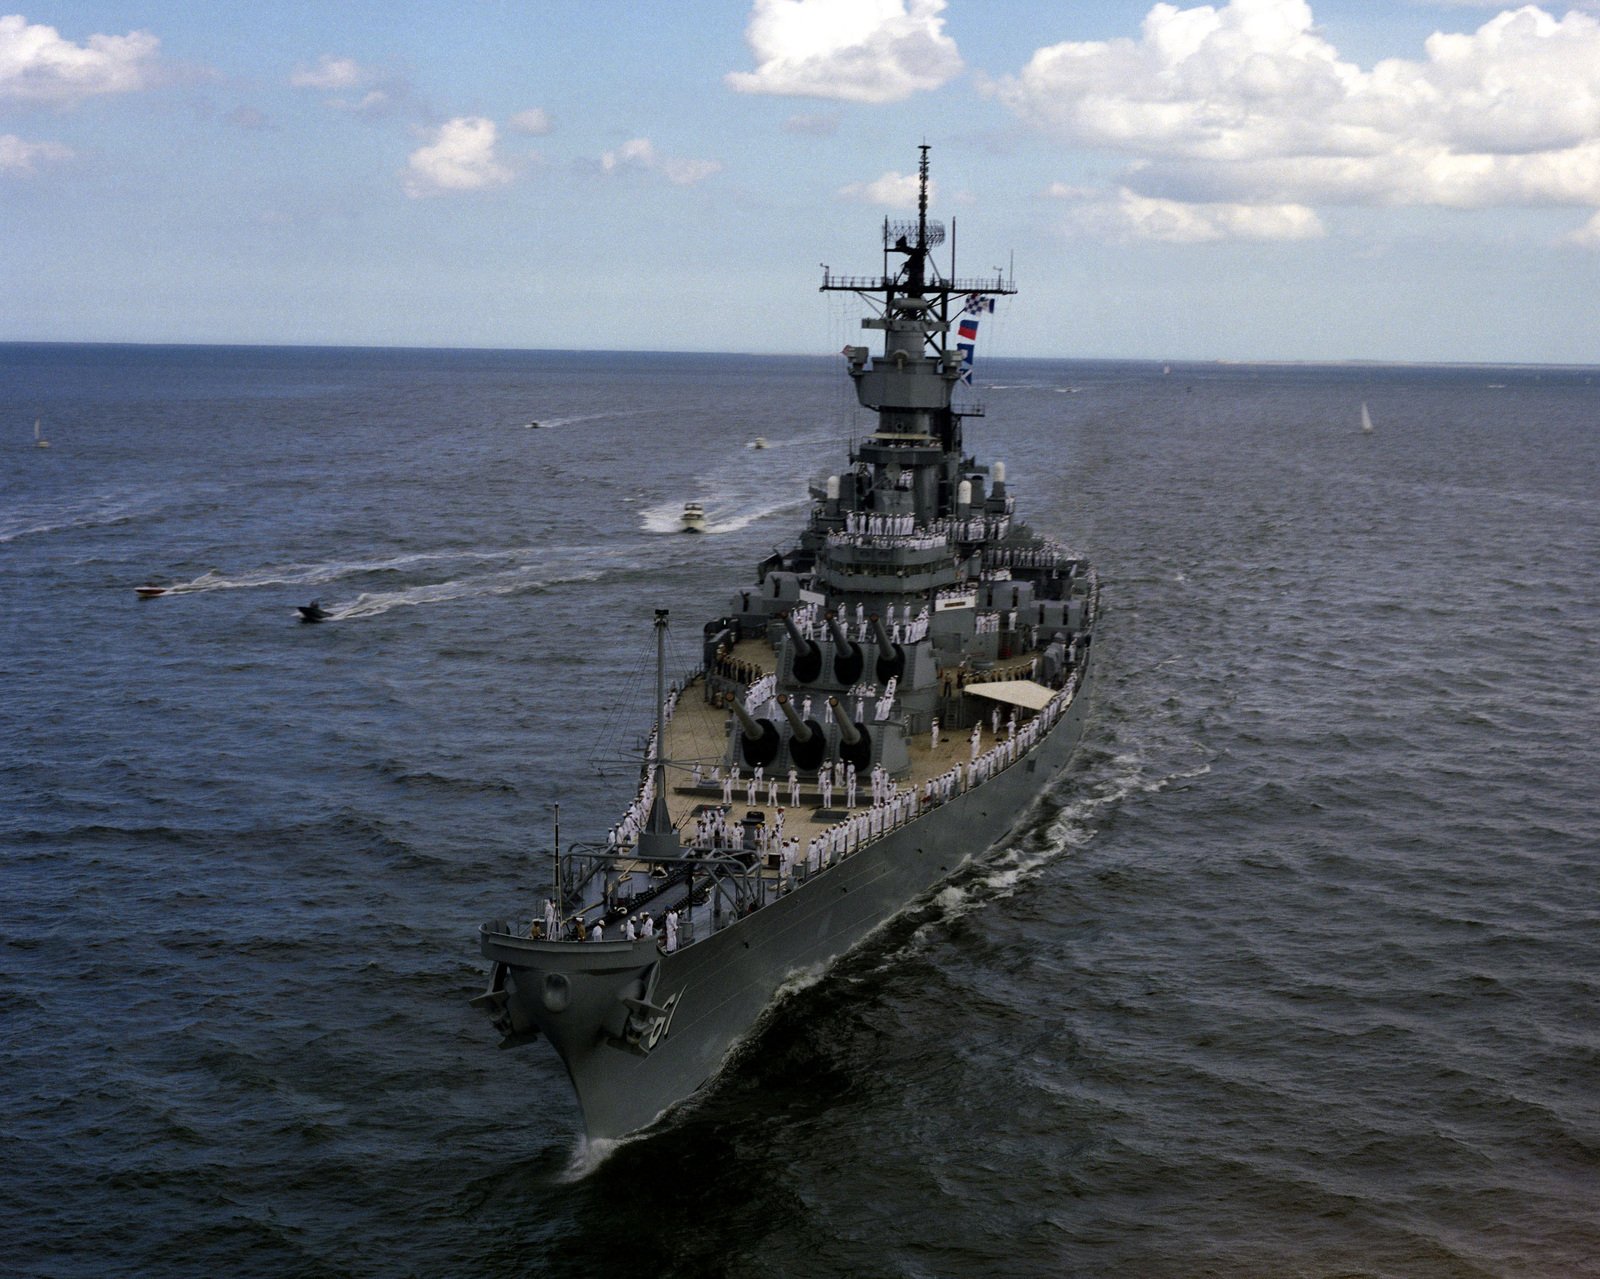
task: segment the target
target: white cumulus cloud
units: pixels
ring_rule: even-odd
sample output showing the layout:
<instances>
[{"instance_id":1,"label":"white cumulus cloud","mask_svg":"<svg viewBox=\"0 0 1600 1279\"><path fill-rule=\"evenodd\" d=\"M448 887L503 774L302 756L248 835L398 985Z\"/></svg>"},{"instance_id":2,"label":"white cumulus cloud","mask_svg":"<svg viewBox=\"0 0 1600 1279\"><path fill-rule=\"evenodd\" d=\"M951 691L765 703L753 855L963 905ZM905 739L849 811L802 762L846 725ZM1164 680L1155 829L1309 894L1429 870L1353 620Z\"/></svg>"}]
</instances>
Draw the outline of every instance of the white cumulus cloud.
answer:
<instances>
[{"instance_id":1,"label":"white cumulus cloud","mask_svg":"<svg viewBox=\"0 0 1600 1279\"><path fill-rule=\"evenodd\" d=\"M513 115L507 121L508 127L517 132L532 136L542 136L550 133L553 124L546 111L541 108L528 108Z\"/></svg>"},{"instance_id":2,"label":"white cumulus cloud","mask_svg":"<svg viewBox=\"0 0 1600 1279\"><path fill-rule=\"evenodd\" d=\"M323 99L323 104L332 110L367 119L384 119L403 114L431 118L424 104L419 103L411 86L403 77L364 65L351 58L325 54L312 66L299 66L290 74L289 81L292 87L324 92L333 95Z\"/></svg>"},{"instance_id":3,"label":"white cumulus cloud","mask_svg":"<svg viewBox=\"0 0 1600 1279\"><path fill-rule=\"evenodd\" d=\"M0 134L0 174L32 174L39 162L59 162L73 158L74 153L62 144L51 142L31 142L12 134Z\"/></svg>"},{"instance_id":4,"label":"white cumulus cloud","mask_svg":"<svg viewBox=\"0 0 1600 1279\"><path fill-rule=\"evenodd\" d=\"M961 72L963 65L954 41L943 30L946 0L755 0L745 35L758 64L755 72L730 72L724 80L735 91L877 103L900 101L915 93L940 87Z\"/></svg>"},{"instance_id":5,"label":"white cumulus cloud","mask_svg":"<svg viewBox=\"0 0 1600 1279\"><path fill-rule=\"evenodd\" d=\"M1312 207L1294 204L1260 205L1233 203L1197 203L1142 196L1123 187L1110 195L1101 192L1089 193L1057 185L1051 193L1073 203L1067 222L1072 229L1099 238L1114 240L1142 240L1173 243L1200 243L1224 240L1285 241L1321 238L1326 232Z\"/></svg>"},{"instance_id":6,"label":"white cumulus cloud","mask_svg":"<svg viewBox=\"0 0 1600 1279\"><path fill-rule=\"evenodd\" d=\"M839 197L845 200L894 208L916 207L919 196L919 178L917 174L905 175L892 171L871 182L849 184L838 191ZM935 185L930 181L930 199L934 199Z\"/></svg>"},{"instance_id":7,"label":"white cumulus cloud","mask_svg":"<svg viewBox=\"0 0 1600 1279\"><path fill-rule=\"evenodd\" d=\"M631 170L659 173L675 185L693 185L721 170L722 165L716 161L660 156L649 139L637 138L628 141L616 150L605 152L601 158L601 168L607 173L616 173Z\"/></svg>"},{"instance_id":8,"label":"white cumulus cloud","mask_svg":"<svg viewBox=\"0 0 1600 1279\"><path fill-rule=\"evenodd\" d=\"M433 130L433 141L410 154L405 185L406 194L414 198L485 189L507 184L513 177L512 169L500 163L495 153L497 130L494 121L481 117L457 117Z\"/></svg>"},{"instance_id":9,"label":"white cumulus cloud","mask_svg":"<svg viewBox=\"0 0 1600 1279\"><path fill-rule=\"evenodd\" d=\"M1600 249L1600 212L1596 212L1588 221L1565 238L1565 243L1577 247L1589 249Z\"/></svg>"},{"instance_id":10,"label":"white cumulus cloud","mask_svg":"<svg viewBox=\"0 0 1600 1279\"><path fill-rule=\"evenodd\" d=\"M292 87L325 90L341 90L355 88L371 81L374 77L351 58L324 54L314 67L298 67L291 73L290 82Z\"/></svg>"},{"instance_id":11,"label":"white cumulus cloud","mask_svg":"<svg viewBox=\"0 0 1600 1279\"><path fill-rule=\"evenodd\" d=\"M124 93L146 89L157 83L159 39L147 32L135 31L122 36L94 34L81 46L63 38L54 27L30 23L22 15L0 16L0 100L56 106L70 106L97 95Z\"/></svg>"},{"instance_id":12,"label":"white cumulus cloud","mask_svg":"<svg viewBox=\"0 0 1600 1279\"><path fill-rule=\"evenodd\" d=\"M1345 59L1318 30L1305 0L1233 0L1222 7L1157 4L1147 13L1138 38L1063 43L1040 49L1020 72L992 87L999 99L1025 121L1064 142L1127 154L1133 161L1122 183L1138 196L1200 206L1433 205L1461 208L1554 205L1600 207L1600 20L1574 10L1559 19L1532 5L1499 13L1471 33L1430 36L1419 59L1384 59L1367 71Z\"/></svg>"}]
</instances>

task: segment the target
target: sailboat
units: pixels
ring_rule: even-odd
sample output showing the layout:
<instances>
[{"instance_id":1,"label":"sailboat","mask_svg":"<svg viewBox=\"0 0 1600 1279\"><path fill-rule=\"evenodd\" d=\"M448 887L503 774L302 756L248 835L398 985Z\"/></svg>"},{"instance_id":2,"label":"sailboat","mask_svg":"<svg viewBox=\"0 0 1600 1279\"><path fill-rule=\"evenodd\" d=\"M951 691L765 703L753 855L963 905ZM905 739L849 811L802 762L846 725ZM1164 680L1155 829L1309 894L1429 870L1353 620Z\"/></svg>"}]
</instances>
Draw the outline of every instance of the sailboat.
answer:
<instances>
[{"instance_id":1,"label":"sailboat","mask_svg":"<svg viewBox=\"0 0 1600 1279\"><path fill-rule=\"evenodd\" d=\"M50 442L42 437L41 430L41 419L36 418L34 429L35 443L35 447L40 448L46 448L50 447Z\"/></svg>"},{"instance_id":2,"label":"sailboat","mask_svg":"<svg viewBox=\"0 0 1600 1279\"><path fill-rule=\"evenodd\" d=\"M1373 434L1374 428L1367 404L1363 401L1361 407L1361 434Z\"/></svg>"}]
</instances>

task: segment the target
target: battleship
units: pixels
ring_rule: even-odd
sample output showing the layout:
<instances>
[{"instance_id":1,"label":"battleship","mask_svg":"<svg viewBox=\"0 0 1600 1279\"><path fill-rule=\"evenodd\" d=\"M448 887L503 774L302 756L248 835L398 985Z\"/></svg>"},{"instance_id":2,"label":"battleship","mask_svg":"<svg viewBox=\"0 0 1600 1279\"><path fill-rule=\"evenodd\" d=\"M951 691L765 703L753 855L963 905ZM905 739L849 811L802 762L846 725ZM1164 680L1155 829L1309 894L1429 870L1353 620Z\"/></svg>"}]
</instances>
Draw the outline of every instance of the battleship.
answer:
<instances>
[{"instance_id":1,"label":"battleship","mask_svg":"<svg viewBox=\"0 0 1600 1279\"><path fill-rule=\"evenodd\" d=\"M821 290L858 295L882 350L847 344L842 361L860 404L877 415L873 431L852 443L844 466L811 489L810 517L789 550L775 550L697 636L696 667L668 678L665 610L655 610L655 705L631 801L605 837L562 845L558 820L543 910L484 923L478 937L490 970L487 989L471 1001L491 1019L505 1048L547 1040L567 1069L589 1138L618 1138L648 1126L715 1077L793 976L816 974L1014 829L1073 753L1087 718L1099 584L1089 563L1020 520L1002 462L983 464L965 450L963 424L984 412L970 397L974 319L1016 290L1009 272L959 279L952 246L941 270L942 224L928 218L929 160L922 146L916 219L884 222L880 273L843 277L824 267Z\"/></svg>"}]
</instances>

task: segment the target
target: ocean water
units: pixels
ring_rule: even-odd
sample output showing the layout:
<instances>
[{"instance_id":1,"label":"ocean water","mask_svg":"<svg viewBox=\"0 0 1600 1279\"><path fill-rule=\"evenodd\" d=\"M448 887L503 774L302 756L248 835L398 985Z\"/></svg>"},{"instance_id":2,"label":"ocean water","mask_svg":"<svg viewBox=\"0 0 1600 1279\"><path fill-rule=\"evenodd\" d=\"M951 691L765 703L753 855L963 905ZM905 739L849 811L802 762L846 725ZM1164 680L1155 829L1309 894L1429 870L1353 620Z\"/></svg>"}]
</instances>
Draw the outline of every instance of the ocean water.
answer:
<instances>
[{"instance_id":1,"label":"ocean water","mask_svg":"<svg viewBox=\"0 0 1600 1279\"><path fill-rule=\"evenodd\" d=\"M542 1045L507 1053L467 1001L485 982L475 928L539 900L555 802L568 839L605 829L631 790L614 744L635 728L655 606L673 607L685 665L708 618L803 518L807 492L866 425L834 360L717 355L0 346L0 1257L18 1275L1575 1276L1600 1274L1599 753L1600 370L1176 365L987 360L968 447L1001 461L1030 521L1093 557L1105 584L1095 715L1081 751L1019 829L771 1014L709 1092L654 1131L610 1149L586 1149L560 1064ZM671 531L687 499L707 504L708 537ZM293 608L316 597L335 620L302 627Z\"/></svg>"}]
</instances>

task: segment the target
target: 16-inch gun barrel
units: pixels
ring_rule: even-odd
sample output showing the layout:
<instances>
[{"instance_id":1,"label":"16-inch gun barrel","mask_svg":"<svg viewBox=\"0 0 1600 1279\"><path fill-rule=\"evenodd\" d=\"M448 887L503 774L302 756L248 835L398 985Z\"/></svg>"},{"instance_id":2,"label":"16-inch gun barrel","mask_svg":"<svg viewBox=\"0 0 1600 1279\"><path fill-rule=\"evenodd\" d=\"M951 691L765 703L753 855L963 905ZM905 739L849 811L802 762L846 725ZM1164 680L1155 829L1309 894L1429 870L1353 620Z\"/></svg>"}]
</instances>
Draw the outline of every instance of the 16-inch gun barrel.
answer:
<instances>
[{"instance_id":1,"label":"16-inch gun barrel","mask_svg":"<svg viewBox=\"0 0 1600 1279\"><path fill-rule=\"evenodd\" d=\"M835 718L839 724L841 740L845 745L854 746L861 740L861 733L859 729L852 721L836 697L829 697L829 703L833 710Z\"/></svg>"},{"instance_id":2,"label":"16-inch gun barrel","mask_svg":"<svg viewBox=\"0 0 1600 1279\"><path fill-rule=\"evenodd\" d=\"M743 705L733 696L729 695L724 698L725 703L733 712L740 724L743 736L749 741L758 741L764 736L763 725L752 717Z\"/></svg>"},{"instance_id":3,"label":"16-inch gun barrel","mask_svg":"<svg viewBox=\"0 0 1600 1279\"><path fill-rule=\"evenodd\" d=\"M808 684L814 682L821 673L822 655L818 646L802 634L791 616L785 612L781 618L791 640L792 650L792 670L796 681Z\"/></svg>"},{"instance_id":4,"label":"16-inch gun barrel","mask_svg":"<svg viewBox=\"0 0 1600 1279\"><path fill-rule=\"evenodd\" d=\"M809 742L813 735L812 731L794 709L787 695L781 694L776 699L781 711L792 727L794 740L803 743Z\"/></svg>"},{"instance_id":5,"label":"16-inch gun barrel","mask_svg":"<svg viewBox=\"0 0 1600 1279\"><path fill-rule=\"evenodd\" d=\"M863 656L859 647L851 641L843 624L834 612L827 615L827 623L834 640L834 674L841 684L852 685L860 679L864 665Z\"/></svg>"}]
</instances>

